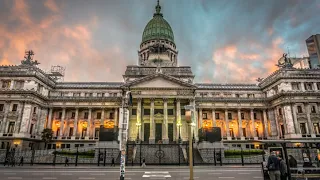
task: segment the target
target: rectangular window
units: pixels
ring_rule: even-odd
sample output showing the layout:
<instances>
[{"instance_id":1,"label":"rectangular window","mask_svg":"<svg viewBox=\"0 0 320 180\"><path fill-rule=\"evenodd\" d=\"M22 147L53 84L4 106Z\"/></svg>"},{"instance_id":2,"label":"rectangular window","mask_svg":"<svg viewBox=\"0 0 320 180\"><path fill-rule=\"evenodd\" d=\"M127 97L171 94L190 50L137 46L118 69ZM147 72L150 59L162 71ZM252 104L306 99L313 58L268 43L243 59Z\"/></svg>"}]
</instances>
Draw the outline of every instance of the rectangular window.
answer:
<instances>
[{"instance_id":1,"label":"rectangular window","mask_svg":"<svg viewBox=\"0 0 320 180\"><path fill-rule=\"evenodd\" d=\"M114 114L115 113L111 112L110 113L109 119L114 119Z\"/></svg>"},{"instance_id":2,"label":"rectangular window","mask_svg":"<svg viewBox=\"0 0 320 180\"><path fill-rule=\"evenodd\" d=\"M316 83L318 91L319 89L320 91L320 83Z\"/></svg>"},{"instance_id":3,"label":"rectangular window","mask_svg":"<svg viewBox=\"0 0 320 180\"><path fill-rule=\"evenodd\" d=\"M228 119L231 120L232 120L232 113L228 113Z\"/></svg>"},{"instance_id":4,"label":"rectangular window","mask_svg":"<svg viewBox=\"0 0 320 180\"><path fill-rule=\"evenodd\" d=\"M132 110L131 114L134 115L136 115L137 112L136 109L132 109Z\"/></svg>"},{"instance_id":5,"label":"rectangular window","mask_svg":"<svg viewBox=\"0 0 320 180\"><path fill-rule=\"evenodd\" d=\"M316 113L316 107L315 106L311 106L311 113Z\"/></svg>"},{"instance_id":6,"label":"rectangular window","mask_svg":"<svg viewBox=\"0 0 320 180\"><path fill-rule=\"evenodd\" d=\"M300 90L300 84L298 83L292 83L292 89L295 90Z\"/></svg>"},{"instance_id":7,"label":"rectangular window","mask_svg":"<svg viewBox=\"0 0 320 180\"><path fill-rule=\"evenodd\" d=\"M36 114L37 108L38 107L34 107L33 112L33 114Z\"/></svg>"},{"instance_id":8,"label":"rectangular window","mask_svg":"<svg viewBox=\"0 0 320 180\"><path fill-rule=\"evenodd\" d=\"M215 113L215 115L216 119L220 119L219 114L220 113Z\"/></svg>"},{"instance_id":9,"label":"rectangular window","mask_svg":"<svg viewBox=\"0 0 320 180\"><path fill-rule=\"evenodd\" d=\"M10 134L12 134L14 131L15 122L11 122L9 123L8 132Z\"/></svg>"},{"instance_id":10,"label":"rectangular window","mask_svg":"<svg viewBox=\"0 0 320 180\"><path fill-rule=\"evenodd\" d=\"M150 115L150 109L144 109L144 115Z\"/></svg>"},{"instance_id":11,"label":"rectangular window","mask_svg":"<svg viewBox=\"0 0 320 180\"><path fill-rule=\"evenodd\" d=\"M97 119L101 119L101 112L97 112Z\"/></svg>"},{"instance_id":12,"label":"rectangular window","mask_svg":"<svg viewBox=\"0 0 320 180\"><path fill-rule=\"evenodd\" d=\"M11 81L9 81L5 80L7 81L2 81L2 88L7 89L11 88L10 87Z\"/></svg>"},{"instance_id":13,"label":"rectangular window","mask_svg":"<svg viewBox=\"0 0 320 180\"><path fill-rule=\"evenodd\" d=\"M314 133L316 134L320 134L320 132L319 123L315 123L313 124L314 128Z\"/></svg>"},{"instance_id":14,"label":"rectangular window","mask_svg":"<svg viewBox=\"0 0 320 180\"><path fill-rule=\"evenodd\" d=\"M235 94L235 97L238 98L241 96L239 94Z\"/></svg>"},{"instance_id":15,"label":"rectangular window","mask_svg":"<svg viewBox=\"0 0 320 180\"><path fill-rule=\"evenodd\" d=\"M300 123L300 128L301 134L307 134L306 128L306 124L304 123Z\"/></svg>"},{"instance_id":16,"label":"rectangular window","mask_svg":"<svg viewBox=\"0 0 320 180\"><path fill-rule=\"evenodd\" d=\"M4 104L0 104L0 111L4 111Z\"/></svg>"},{"instance_id":17,"label":"rectangular window","mask_svg":"<svg viewBox=\"0 0 320 180\"><path fill-rule=\"evenodd\" d=\"M72 112L71 117L71 119L74 119L75 117L75 112Z\"/></svg>"},{"instance_id":18,"label":"rectangular window","mask_svg":"<svg viewBox=\"0 0 320 180\"><path fill-rule=\"evenodd\" d=\"M297 109L298 113L303 113L302 108L301 106L297 106Z\"/></svg>"},{"instance_id":19,"label":"rectangular window","mask_svg":"<svg viewBox=\"0 0 320 180\"><path fill-rule=\"evenodd\" d=\"M241 119L245 119L244 113L241 113Z\"/></svg>"},{"instance_id":20,"label":"rectangular window","mask_svg":"<svg viewBox=\"0 0 320 180\"><path fill-rule=\"evenodd\" d=\"M305 89L309 91L313 90L312 83L305 83Z\"/></svg>"},{"instance_id":21,"label":"rectangular window","mask_svg":"<svg viewBox=\"0 0 320 180\"><path fill-rule=\"evenodd\" d=\"M61 144L61 149L64 149L65 148L65 144Z\"/></svg>"},{"instance_id":22,"label":"rectangular window","mask_svg":"<svg viewBox=\"0 0 320 180\"><path fill-rule=\"evenodd\" d=\"M72 127L70 127L69 132L69 137L73 136L73 134L74 128Z\"/></svg>"},{"instance_id":23,"label":"rectangular window","mask_svg":"<svg viewBox=\"0 0 320 180\"><path fill-rule=\"evenodd\" d=\"M243 136L246 137L247 137L246 132L246 128L242 128Z\"/></svg>"},{"instance_id":24,"label":"rectangular window","mask_svg":"<svg viewBox=\"0 0 320 180\"><path fill-rule=\"evenodd\" d=\"M13 104L12 111L17 111L18 104Z\"/></svg>"},{"instance_id":25,"label":"rectangular window","mask_svg":"<svg viewBox=\"0 0 320 180\"><path fill-rule=\"evenodd\" d=\"M70 144L66 144L66 148L70 148Z\"/></svg>"},{"instance_id":26,"label":"rectangular window","mask_svg":"<svg viewBox=\"0 0 320 180\"><path fill-rule=\"evenodd\" d=\"M282 115L282 109L280 108L278 109L279 115Z\"/></svg>"},{"instance_id":27,"label":"rectangular window","mask_svg":"<svg viewBox=\"0 0 320 180\"><path fill-rule=\"evenodd\" d=\"M181 115L185 115L185 109L181 109Z\"/></svg>"},{"instance_id":28,"label":"rectangular window","mask_svg":"<svg viewBox=\"0 0 320 180\"><path fill-rule=\"evenodd\" d=\"M203 113L202 116L203 119L207 119L207 113Z\"/></svg>"},{"instance_id":29,"label":"rectangular window","mask_svg":"<svg viewBox=\"0 0 320 180\"><path fill-rule=\"evenodd\" d=\"M95 138L98 138L99 136L100 129L98 128L96 128L95 131Z\"/></svg>"},{"instance_id":30,"label":"rectangular window","mask_svg":"<svg viewBox=\"0 0 320 180\"><path fill-rule=\"evenodd\" d=\"M174 113L173 109L168 109L168 115L174 115Z\"/></svg>"},{"instance_id":31,"label":"rectangular window","mask_svg":"<svg viewBox=\"0 0 320 180\"><path fill-rule=\"evenodd\" d=\"M257 119L257 115L258 114L254 113L254 119Z\"/></svg>"},{"instance_id":32,"label":"rectangular window","mask_svg":"<svg viewBox=\"0 0 320 180\"><path fill-rule=\"evenodd\" d=\"M59 114L58 118L61 119L62 117L62 112L59 112Z\"/></svg>"},{"instance_id":33,"label":"rectangular window","mask_svg":"<svg viewBox=\"0 0 320 180\"><path fill-rule=\"evenodd\" d=\"M30 134L34 133L33 132L34 124L31 124L30 129Z\"/></svg>"},{"instance_id":34,"label":"rectangular window","mask_svg":"<svg viewBox=\"0 0 320 180\"><path fill-rule=\"evenodd\" d=\"M85 112L84 115L84 119L88 119L88 112Z\"/></svg>"},{"instance_id":35,"label":"rectangular window","mask_svg":"<svg viewBox=\"0 0 320 180\"><path fill-rule=\"evenodd\" d=\"M155 109L155 114L162 114L163 116L163 109Z\"/></svg>"}]
</instances>

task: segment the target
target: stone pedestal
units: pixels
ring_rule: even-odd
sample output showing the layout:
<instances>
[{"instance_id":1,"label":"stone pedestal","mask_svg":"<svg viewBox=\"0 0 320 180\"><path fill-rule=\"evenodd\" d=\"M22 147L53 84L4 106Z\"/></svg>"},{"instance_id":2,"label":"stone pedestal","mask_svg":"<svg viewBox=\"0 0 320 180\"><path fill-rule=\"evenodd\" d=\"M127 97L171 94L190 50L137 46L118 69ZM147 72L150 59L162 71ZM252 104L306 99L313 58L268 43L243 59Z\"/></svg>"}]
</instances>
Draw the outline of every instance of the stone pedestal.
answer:
<instances>
[{"instance_id":1,"label":"stone pedestal","mask_svg":"<svg viewBox=\"0 0 320 180\"><path fill-rule=\"evenodd\" d=\"M258 137L254 137L254 140L258 140Z\"/></svg>"},{"instance_id":2,"label":"stone pedestal","mask_svg":"<svg viewBox=\"0 0 320 180\"><path fill-rule=\"evenodd\" d=\"M155 139L153 139L149 138L149 144L155 144Z\"/></svg>"},{"instance_id":3,"label":"stone pedestal","mask_svg":"<svg viewBox=\"0 0 320 180\"><path fill-rule=\"evenodd\" d=\"M241 137L241 140L245 140L245 137Z\"/></svg>"}]
</instances>

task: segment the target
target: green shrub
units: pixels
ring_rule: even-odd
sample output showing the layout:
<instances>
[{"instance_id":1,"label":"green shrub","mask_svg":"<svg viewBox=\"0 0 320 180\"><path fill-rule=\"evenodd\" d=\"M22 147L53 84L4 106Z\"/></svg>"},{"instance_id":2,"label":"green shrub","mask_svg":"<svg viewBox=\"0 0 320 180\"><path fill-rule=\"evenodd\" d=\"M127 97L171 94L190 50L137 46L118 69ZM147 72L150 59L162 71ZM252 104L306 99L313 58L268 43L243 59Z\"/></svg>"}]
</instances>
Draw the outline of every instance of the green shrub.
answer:
<instances>
[{"instance_id":1,"label":"green shrub","mask_svg":"<svg viewBox=\"0 0 320 180\"><path fill-rule=\"evenodd\" d=\"M54 154L59 155L65 155L72 156L76 156L77 152L75 151L71 151L64 150L60 151L55 151ZM91 151L86 151L80 152L79 150L78 155L79 156L85 156L94 157L95 155L95 151L93 150L89 150Z\"/></svg>"},{"instance_id":2,"label":"green shrub","mask_svg":"<svg viewBox=\"0 0 320 180\"><path fill-rule=\"evenodd\" d=\"M262 155L266 153L262 150L258 149L254 149L252 150L242 150L242 151L241 153L241 150L225 150L224 152L226 157L227 156L240 156L241 154L242 153L244 155Z\"/></svg>"}]
</instances>

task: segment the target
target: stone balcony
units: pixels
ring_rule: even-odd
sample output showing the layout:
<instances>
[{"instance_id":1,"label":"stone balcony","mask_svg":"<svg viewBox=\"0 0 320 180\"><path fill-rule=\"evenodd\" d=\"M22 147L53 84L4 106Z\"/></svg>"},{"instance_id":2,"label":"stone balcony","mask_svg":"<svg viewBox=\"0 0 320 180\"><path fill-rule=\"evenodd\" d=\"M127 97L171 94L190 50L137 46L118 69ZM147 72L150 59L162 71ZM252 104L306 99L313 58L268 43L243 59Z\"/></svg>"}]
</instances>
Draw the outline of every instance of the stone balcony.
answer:
<instances>
[{"instance_id":1,"label":"stone balcony","mask_svg":"<svg viewBox=\"0 0 320 180\"><path fill-rule=\"evenodd\" d=\"M19 116L19 112L17 111L10 111L12 112L8 112L7 117L13 118L17 118Z\"/></svg>"}]
</instances>

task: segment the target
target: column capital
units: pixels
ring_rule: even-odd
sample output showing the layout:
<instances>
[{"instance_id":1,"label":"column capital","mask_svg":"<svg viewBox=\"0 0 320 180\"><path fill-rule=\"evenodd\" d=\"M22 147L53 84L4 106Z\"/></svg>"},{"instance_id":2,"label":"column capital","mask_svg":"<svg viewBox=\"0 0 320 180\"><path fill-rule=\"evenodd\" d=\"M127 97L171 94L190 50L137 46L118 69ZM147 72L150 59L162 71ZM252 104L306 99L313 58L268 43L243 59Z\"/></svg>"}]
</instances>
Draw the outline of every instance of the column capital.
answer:
<instances>
[{"instance_id":1,"label":"column capital","mask_svg":"<svg viewBox=\"0 0 320 180\"><path fill-rule=\"evenodd\" d=\"M141 102L142 100L142 98L140 97L135 98L139 101L137 102Z\"/></svg>"},{"instance_id":2,"label":"column capital","mask_svg":"<svg viewBox=\"0 0 320 180\"><path fill-rule=\"evenodd\" d=\"M155 101L155 98L151 97L153 98L150 98L150 101L153 102Z\"/></svg>"},{"instance_id":3,"label":"column capital","mask_svg":"<svg viewBox=\"0 0 320 180\"><path fill-rule=\"evenodd\" d=\"M163 98L163 102L167 102L168 100L168 98Z\"/></svg>"},{"instance_id":4,"label":"column capital","mask_svg":"<svg viewBox=\"0 0 320 180\"><path fill-rule=\"evenodd\" d=\"M181 100L181 98L176 98L175 100L176 102L180 102Z\"/></svg>"}]
</instances>

